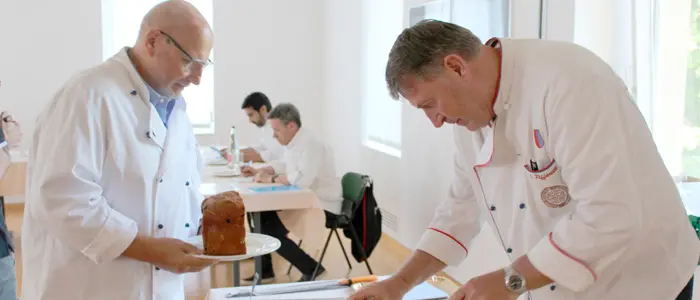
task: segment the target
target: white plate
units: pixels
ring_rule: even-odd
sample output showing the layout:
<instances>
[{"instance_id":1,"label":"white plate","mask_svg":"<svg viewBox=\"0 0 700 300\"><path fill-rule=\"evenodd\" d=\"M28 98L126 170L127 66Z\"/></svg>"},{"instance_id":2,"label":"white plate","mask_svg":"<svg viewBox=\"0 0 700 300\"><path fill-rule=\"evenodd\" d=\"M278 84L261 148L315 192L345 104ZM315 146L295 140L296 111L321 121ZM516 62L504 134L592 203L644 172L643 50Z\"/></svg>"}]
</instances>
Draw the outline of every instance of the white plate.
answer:
<instances>
[{"instance_id":1,"label":"white plate","mask_svg":"<svg viewBox=\"0 0 700 300\"><path fill-rule=\"evenodd\" d=\"M218 177L231 177L242 176L241 172L239 168L223 168L212 171L214 175Z\"/></svg>"},{"instance_id":2,"label":"white plate","mask_svg":"<svg viewBox=\"0 0 700 300\"><path fill-rule=\"evenodd\" d=\"M260 256L274 252L281 246L281 242L276 238L266 235L254 233L247 233L246 238L246 243L247 253L243 255L220 256L204 255L196 255L197 257L222 261L238 261L247 259L253 257ZM203 240L201 235L188 238L188 242L196 246L201 249L203 249Z\"/></svg>"},{"instance_id":3,"label":"white plate","mask_svg":"<svg viewBox=\"0 0 700 300\"><path fill-rule=\"evenodd\" d=\"M215 166L224 166L228 164L228 161L225 159L221 158L221 159L212 160L208 162L208 165Z\"/></svg>"}]
</instances>

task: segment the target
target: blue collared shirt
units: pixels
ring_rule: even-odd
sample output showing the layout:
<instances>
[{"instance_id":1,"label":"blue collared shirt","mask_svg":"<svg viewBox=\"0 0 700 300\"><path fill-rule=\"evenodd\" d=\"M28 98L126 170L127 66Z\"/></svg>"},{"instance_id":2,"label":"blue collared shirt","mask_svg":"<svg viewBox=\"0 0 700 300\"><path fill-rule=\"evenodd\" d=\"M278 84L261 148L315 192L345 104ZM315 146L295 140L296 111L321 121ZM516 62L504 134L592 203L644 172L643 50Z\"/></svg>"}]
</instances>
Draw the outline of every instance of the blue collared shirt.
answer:
<instances>
[{"instance_id":1,"label":"blue collared shirt","mask_svg":"<svg viewBox=\"0 0 700 300\"><path fill-rule=\"evenodd\" d=\"M175 99L171 99L162 96L153 89L150 85L146 84L149 91L149 99L152 104L156 109L164 124L167 128L168 119L172 111L175 104Z\"/></svg>"}]
</instances>

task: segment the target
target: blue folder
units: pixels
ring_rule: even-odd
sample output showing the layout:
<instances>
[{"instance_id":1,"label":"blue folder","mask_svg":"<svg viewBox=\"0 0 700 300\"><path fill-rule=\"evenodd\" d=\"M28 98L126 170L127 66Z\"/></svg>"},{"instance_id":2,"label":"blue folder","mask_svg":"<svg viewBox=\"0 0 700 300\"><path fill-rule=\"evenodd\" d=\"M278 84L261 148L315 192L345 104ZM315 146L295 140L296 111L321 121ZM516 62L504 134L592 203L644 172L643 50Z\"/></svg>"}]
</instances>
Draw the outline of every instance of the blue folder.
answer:
<instances>
[{"instance_id":1,"label":"blue folder","mask_svg":"<svg viewBox=\"0 0 700 300\"><path fill-rule=\"evenodd\" d=\"M251 190L255 192L274 192L293 191L297 191L301 190L301 188L297 186L291 185L284 185L280 186L272 186L258 187L254 187L248 188Z\"/></svg>"}]
</instances>

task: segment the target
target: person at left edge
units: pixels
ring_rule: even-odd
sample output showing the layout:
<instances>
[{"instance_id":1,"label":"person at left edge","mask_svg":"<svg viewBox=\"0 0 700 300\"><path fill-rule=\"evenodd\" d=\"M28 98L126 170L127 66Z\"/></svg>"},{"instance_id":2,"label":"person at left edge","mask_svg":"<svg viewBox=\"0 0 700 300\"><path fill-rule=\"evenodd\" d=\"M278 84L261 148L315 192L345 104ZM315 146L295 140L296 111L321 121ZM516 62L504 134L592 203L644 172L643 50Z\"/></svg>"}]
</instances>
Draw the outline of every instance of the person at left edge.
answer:
<instances>
[{"instance_id":1,"label":"person at left edge","mask_svg":"<svg viewBox=\"0 0 700 300\"><path fill-rule=\"evenodd\" d=\"M202 71L208 64L213 42L213 32L203 16L188 1L174 0L162 2L151 9L144 17L135 46L124 48L106 62L76 75L62 87L37 119L29 154L26 205L21 237L23 270L21 295L24 300L68 299L73 300L184 300L183 273L200 271L216 262L195 257L201 250L185 241L195 235L201 215L199 186L201 158L181 93L189 84L200 84Z\"/></svg>"},{"instance_id":2,"label":"person at left edge","mask_svg":"<svg viewBox=\"0 0 700 300\"><path fill-rule=\"evenodd\" d=\"M6 221L5 209L3 206L0 210L0 300L17 300L16 288L17 284L16 275L16 267L13 240L12 235L8 228ZM17 147L21 139L21 130L18 122L14 120L10 114L0 109L0 140L0 181L6 175L12 162L10 149Z\"/></svg>"}]
</instances>

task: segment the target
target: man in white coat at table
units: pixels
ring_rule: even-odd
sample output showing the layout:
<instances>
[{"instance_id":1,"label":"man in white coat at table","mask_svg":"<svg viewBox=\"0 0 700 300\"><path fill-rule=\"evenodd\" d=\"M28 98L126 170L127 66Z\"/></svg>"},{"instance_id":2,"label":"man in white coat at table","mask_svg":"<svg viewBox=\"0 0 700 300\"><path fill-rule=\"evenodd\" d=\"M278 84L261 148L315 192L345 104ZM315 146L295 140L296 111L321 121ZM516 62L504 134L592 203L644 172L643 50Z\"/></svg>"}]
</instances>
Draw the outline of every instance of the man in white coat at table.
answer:
<instances>
[{"instance_id":1,"label":"man in white coat at table","mask_svg":"<svg viewBox=\"0 0 700 300\"><path fill-rule=\"evenodd\" d=\"M203 251L184 241L195 235L201 214L199 189L201 159L181 93L189 84L199 84L203 68L208 65L214 34L201 14L188 2L176 0L160 3L145 15L135 46L124 48L106 62L77 74L62 87L39 116L30 151L25 212L22 231L22 300L60 299L81 300L184 300L183 272L198 272L216 262L193 256Z\"/></svg>"},{"instance_id":2,"label":"man in white coat at table","mask_svg":"<svg viewBox=\"0 0 700 300\"><path fill-rule=\"evenodd\" d=\"M356 293L350 299L399 299L407 290L448 265L457 267L467 256L471 241L479 232L483 220L489 223L511 263L502 269L470 279L450 299L481 300L524 299L543 300L629 300L691 299L692 279L700 253L700 243L690 224L677 190L658 152L645 122L623 82L606 63L586 49L570 43L539 40L491 39L484 44L466 28L438 21L424 21L401 32L390 53L386 73L386 80L392 97L403 96L412 105L423 110L435 127L453 123L456 146L454 181L412 256L391 278Z\"/></svg>"},{"instance_id":3,"label":"man in white coat at table","mask_svg":"<svg viewBox=\"0 0 700 300\"><path fill-rule=\"evenodd\" d=\"M268 114L268 121L273 130L273 134L280 144L286 147L283 160L270 162L268 166L257 169L250 167L242 167L242 173L247 176L255 176L254 181L261 183L275 183L287 185L293 185L311 190L316 194L325 213L340 214L343 199L340 179L336 175L332 151L328 146L318 139L302 125L300 113L294 105L289 103L280 103ZM282 244L277 252L303 273L300 281L307 281L312 279L317 262L307 254L295 243L287 237L287 233L291 231L302 238L305 242L309 241L313 246L312 238L321 236L320 232L323 228L323 223L314 221L323 221L324 215L312 215L317 210L303 210L299 211L270 211L261 213L261 232L271 235L281 240ZM263 259L263 278L271 278L275 276L272 267L271 257L267 254ZM316 276L322 275L325 271L324 266L319 266Z\"/></svg>"}]
</instances>

